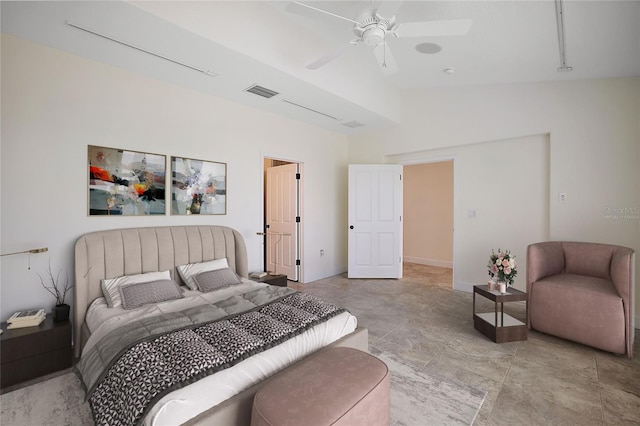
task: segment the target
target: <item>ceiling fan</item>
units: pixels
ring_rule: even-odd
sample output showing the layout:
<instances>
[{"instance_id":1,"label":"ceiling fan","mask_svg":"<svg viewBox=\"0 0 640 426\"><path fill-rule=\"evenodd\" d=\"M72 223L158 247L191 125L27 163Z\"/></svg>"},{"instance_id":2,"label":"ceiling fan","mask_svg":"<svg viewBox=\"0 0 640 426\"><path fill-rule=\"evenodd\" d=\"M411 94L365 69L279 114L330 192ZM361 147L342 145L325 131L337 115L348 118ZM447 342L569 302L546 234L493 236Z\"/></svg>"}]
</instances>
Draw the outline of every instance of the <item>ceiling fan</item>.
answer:
<instances>
[{"instance_id":1,"label":"ceiling fan","mask_svg":"<svg viewBox=\"0 0 640 426\"><path fill-rule=\"evenodd\" d=\"M380 1L378 7L371 7L361 10L354 19L336 14L300 1L293 1L287 5L286 11L313 18L328 16L353 23L352 29L357 38L350 41L306 66L309 69L318 69L343 54L348 47L358 45L362 43L371 48L384 74L393 74L399 69L387 43L387 39L391 36L397 38L420 37L447 36L463 35L467 34L472 24L472 19L459 19L400 23L396 22L396 13L404 1Z\"/></svg>"}]
</instances>

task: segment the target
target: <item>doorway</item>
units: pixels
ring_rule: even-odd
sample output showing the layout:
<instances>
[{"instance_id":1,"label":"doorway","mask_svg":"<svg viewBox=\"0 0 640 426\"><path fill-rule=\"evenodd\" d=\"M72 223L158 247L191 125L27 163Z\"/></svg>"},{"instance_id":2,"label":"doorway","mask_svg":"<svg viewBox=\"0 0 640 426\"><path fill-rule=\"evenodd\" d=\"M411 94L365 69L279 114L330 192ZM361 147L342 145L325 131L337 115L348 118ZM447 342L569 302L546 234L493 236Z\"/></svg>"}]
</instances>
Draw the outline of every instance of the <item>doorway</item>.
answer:
<instances>
[{"instance_id":1,"label":"doorway","mask_svg":"<svg viewBox=\"0 0 640 426\"><path fill-rule=\"evenodd\" d=\"M454 195L454 159L433 162L405 165L403 182L404 204L403 250L404 252L403 273L405 277L417 282L449 288L453 288L453 263Z\"/></svg>"},{"instance_id":2,"label":"doorway","mask_svg":"<svg viewBox=\"0 0 640 426\"><path fill-rule=\"evenodd\" d=\"M527 246L533 241L544 241L549 239L550 169L550 137L548 133L479 143L390 156L386 156L386 163L411 165L453 160L454 168L454 199L453 290L472 292L473 286L487 279L486 264L492 249L505 248L520 257L515 287L521 290L526 287L526 262L521 260L526 257ZM499 167L495 167L496 153L500 153Z\"/></svg>"},{"instance_id":3,"label":"doorway","mask_svg":"<svg viewBox=\"0 0 640 426\"><path fill-rule=\"evenodd\" d=\"M302 198L303 164L295 161L264 157L263 168L263 192L264 196L263 237L263 258L264 270L274 275L286 275L289 281L302 281Z\"/></svg>"}]
</instances>

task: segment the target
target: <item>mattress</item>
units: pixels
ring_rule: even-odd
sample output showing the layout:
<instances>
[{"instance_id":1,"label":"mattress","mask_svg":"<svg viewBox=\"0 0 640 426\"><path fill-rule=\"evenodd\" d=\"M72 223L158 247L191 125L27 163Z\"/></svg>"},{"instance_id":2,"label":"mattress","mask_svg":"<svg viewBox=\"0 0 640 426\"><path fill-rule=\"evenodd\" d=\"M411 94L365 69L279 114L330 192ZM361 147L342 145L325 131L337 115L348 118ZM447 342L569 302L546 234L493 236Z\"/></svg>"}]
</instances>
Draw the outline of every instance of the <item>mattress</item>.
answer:
<instances>
[{"instance_id":1,"label":"mattress","mask_svg":"<svg viewBox=\"0 0 640 426\"><path fill-rule=\"evenodd\" d=\"M246 389L302 358L354 331L357 325L357 319L348 312L344 312L274 347L257 354L231 367L167 394L156 403L144 420L144 425L176 425L184 422ZM191 307L226 299L231 296L251 291L269 285L243 279L243 284L207 293L184 289L184 299L148 305L129 311L120 308L108 308L104 298L97 299L90 305L86 318L87 325L92 333L83 351L87 351L99 339L114 329L128 323L142 318L169 312L175 312Z\"/></svg>"}]
</instances>

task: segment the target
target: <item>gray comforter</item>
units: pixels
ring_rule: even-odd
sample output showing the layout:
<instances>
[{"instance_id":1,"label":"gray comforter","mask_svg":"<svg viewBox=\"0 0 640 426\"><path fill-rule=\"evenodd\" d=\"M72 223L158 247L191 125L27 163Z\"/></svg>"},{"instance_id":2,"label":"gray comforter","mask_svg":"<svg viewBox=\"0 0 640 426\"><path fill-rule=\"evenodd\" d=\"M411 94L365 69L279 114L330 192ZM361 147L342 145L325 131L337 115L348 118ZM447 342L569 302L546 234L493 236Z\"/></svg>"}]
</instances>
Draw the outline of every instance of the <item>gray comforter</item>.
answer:
<instances>
[{"instance_id":1,"label":"gray comforter","mask_svg":"<svg viewBox=\"0 0 640 426\"><path fill-rule=\"evenodd\" d=\"M269 286L241 295L233 296L218 302L140 320L107 334L82 357L76 368L90 403L96 424L127 425L139 423L153 404L170 391L231 366L254 354L276 345L345 310L309 295L286 288Z\"/></svg>"}]
</instances>

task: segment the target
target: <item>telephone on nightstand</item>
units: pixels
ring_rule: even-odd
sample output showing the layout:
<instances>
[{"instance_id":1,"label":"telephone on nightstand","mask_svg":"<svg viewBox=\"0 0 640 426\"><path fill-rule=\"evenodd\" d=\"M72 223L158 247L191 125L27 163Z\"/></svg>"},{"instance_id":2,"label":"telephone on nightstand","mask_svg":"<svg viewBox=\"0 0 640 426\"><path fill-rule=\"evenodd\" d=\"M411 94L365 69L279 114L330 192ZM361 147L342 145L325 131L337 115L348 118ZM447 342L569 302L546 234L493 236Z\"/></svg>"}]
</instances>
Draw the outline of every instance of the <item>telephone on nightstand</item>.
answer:
<instances>
[{"instance_id":1,"label":"telephone on nightstand","mask_svg":"<svg viewBox=\"0 0 640 426\"><path fill-rule=\"evenodd\" d=\"M259 271L257 272L252 272L250 275L251 278L261 279L268 275L268 273L267 272Z\"/></svg>"}]
</instances>

